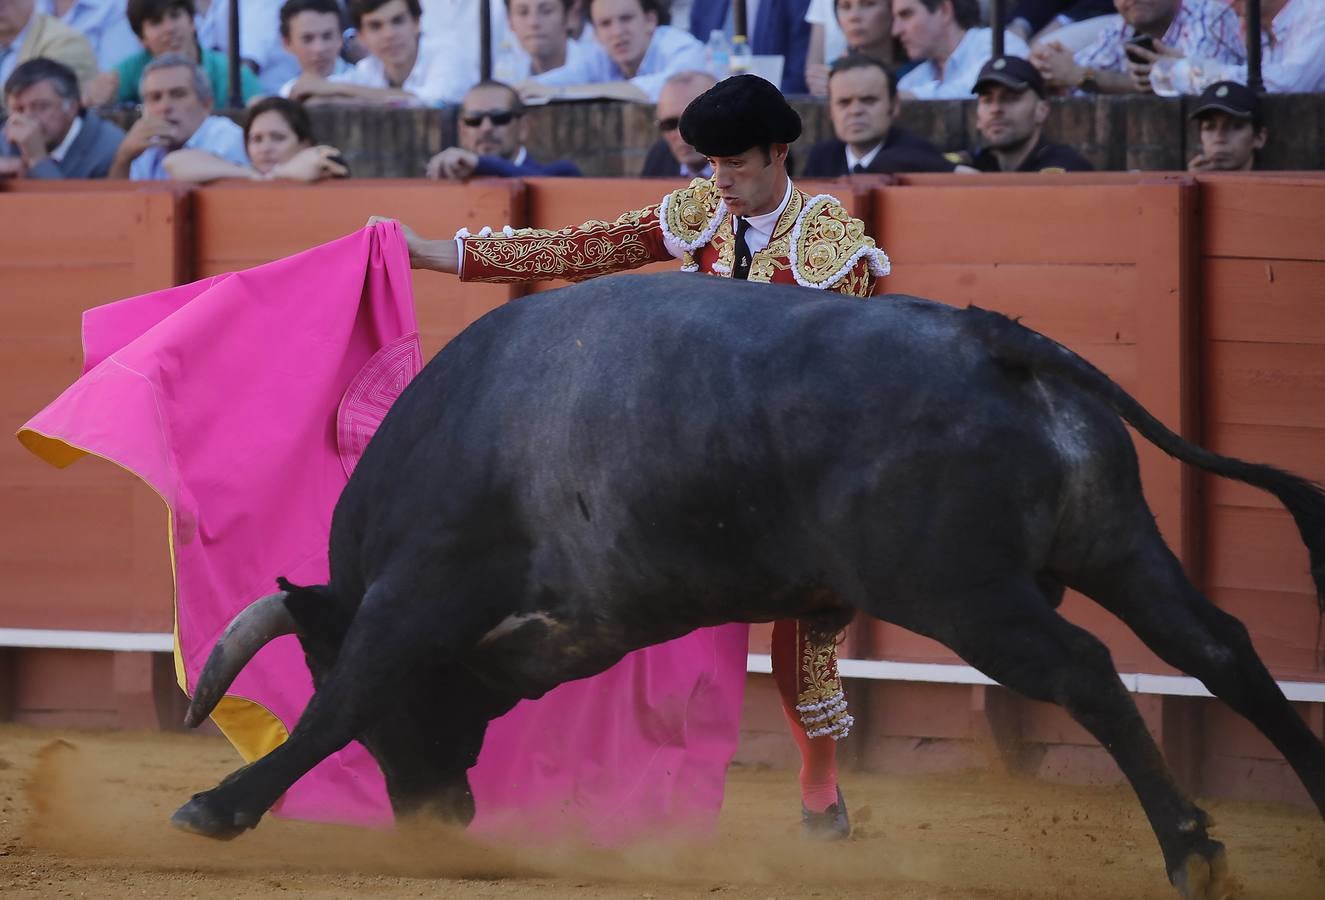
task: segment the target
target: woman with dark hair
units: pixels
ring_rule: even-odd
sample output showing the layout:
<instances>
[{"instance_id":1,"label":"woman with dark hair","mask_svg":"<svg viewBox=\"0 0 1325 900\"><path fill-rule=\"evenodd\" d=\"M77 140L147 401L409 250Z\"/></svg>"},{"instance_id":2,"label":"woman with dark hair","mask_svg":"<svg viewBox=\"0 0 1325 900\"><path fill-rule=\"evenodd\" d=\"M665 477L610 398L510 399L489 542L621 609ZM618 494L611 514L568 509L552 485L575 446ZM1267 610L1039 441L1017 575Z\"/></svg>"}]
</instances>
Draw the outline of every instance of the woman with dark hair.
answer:
<instances>
[{"instance_id":1,"label":"woman with dark hair","mask_svg":"<svg viewBox=\"0 0 1325 900\"><path fill-rule=\"evenodd\" d=\"M246 167L232 164L213 155L185 148L173 152L166 156L163 166L175 181L203 183L226 178L254 180L287 180L311 182L330 177L346 177L348 170L335 147L314 144L308 112L298 103L282 97L267 97L249 106L243 127L245 146L250 165Z\"/></svg>"}]
</instances>

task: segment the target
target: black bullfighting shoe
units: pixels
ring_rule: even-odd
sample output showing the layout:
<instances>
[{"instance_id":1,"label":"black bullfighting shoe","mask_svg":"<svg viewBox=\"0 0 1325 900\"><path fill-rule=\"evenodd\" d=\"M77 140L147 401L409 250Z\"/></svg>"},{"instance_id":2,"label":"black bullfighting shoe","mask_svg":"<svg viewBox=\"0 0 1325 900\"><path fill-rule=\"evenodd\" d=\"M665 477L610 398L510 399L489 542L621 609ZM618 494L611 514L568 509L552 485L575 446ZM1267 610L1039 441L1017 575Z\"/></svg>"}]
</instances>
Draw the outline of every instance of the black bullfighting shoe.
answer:
<instances>
[{"instance_id":1,"label":"black bullfighting shoe","mask_svg":"<svg viewBox=\"0 0 1325 900\"><path fill-rule=\"evenodd\" d=\"M808 838L818 840L843 840L851 835L851 827L846 804L839 785L837 789L837 801L822 812L814 813L802 806L801 822L803 835Z\"/></svg>"}]
</instances>

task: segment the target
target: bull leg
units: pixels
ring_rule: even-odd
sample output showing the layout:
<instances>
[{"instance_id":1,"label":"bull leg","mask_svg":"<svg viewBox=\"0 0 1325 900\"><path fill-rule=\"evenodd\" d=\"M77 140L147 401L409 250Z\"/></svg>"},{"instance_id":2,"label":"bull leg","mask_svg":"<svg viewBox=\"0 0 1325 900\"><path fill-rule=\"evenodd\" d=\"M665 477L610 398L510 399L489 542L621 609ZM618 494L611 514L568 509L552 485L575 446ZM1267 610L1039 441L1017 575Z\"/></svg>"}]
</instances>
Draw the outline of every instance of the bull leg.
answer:
<instances>
[{"instance_id":1,"label":"bull leg","mask_svg":"<svg viewBox=\"0 0 1325 900\"><path fill-rule=\"evenodd\" d=\"M1271 741L1296 772L1320 812L1325 818L1325 746L1291 705L1256 652L1243 623L1219 609L1190 583L1177 559L1153 532L1150 540L1138 540L1138 547L1129 558L1110 566L1105 574L1082 580L1078 587L1129 625L1152 651L1171 665L1199 679L1218 698L1247 719Z\"/></svg>"},{"instance_id":2,"label":"bull leg","mask_svg":"<svg viewBox=\"0 0 1325 900\"><path fill-rule=\"evenodd\" d=\"M969 663L997 681L1033 699L1059 704L1111 754L1133 787L1162 848L1169 878L1186 900L1219 900L1228 890L1222 845L1207 836L1208 817L1185 797L1175 783L1156 744L1116 672L1107 648L1094 636L1063 619L1046 604L1043 593L1030 581L993 593L967 597L951 608L962 610L964 619L946 625L937 635Z\"/></svg>"},{"instance_id":3,"label":"bull leg","mask_svg":"<svg viewBox=\"0 0 1325 900\"><path fill-rule=\"evenodd\" d=\"M283 793L314 766L368 730L381 716L382 698L403 687L407 674L425 653L443 653L445 649L428 642L427 635L442 632L422 627L406 601L384 598L381 591L370 589L345 639L337 659L323 684L314 694L288 740L267 755L229 775L215 788L195 795L172 816L174 826L210 837L229 839L254 826Z\"/></svg>"}]
</instances>

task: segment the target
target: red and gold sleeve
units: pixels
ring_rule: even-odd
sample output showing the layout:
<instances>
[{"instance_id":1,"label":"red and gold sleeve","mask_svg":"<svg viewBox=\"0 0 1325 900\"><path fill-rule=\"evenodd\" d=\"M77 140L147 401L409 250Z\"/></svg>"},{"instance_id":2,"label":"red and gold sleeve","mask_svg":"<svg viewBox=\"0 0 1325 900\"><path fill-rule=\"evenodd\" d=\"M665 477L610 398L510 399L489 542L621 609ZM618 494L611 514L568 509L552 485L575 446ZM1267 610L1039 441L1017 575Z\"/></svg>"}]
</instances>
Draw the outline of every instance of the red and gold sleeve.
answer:
<instances>
[{"instance_id":1,"label":"red and gold sleeve","mask_svg":"<svg viewBox=\"0 0 1325 900\"><path fill-rule=\"evenodd\" d=\"M612 222L592 220L578 226L555 230L507 228L497 233L487 228L475 235L463 228L457 236L461 244L461 281L518 282L558 279L577 281L604 274L636 268L649 263L673 259L665 244L657 204L643 209L627 212Z\"/></svg>"}]
</instances>

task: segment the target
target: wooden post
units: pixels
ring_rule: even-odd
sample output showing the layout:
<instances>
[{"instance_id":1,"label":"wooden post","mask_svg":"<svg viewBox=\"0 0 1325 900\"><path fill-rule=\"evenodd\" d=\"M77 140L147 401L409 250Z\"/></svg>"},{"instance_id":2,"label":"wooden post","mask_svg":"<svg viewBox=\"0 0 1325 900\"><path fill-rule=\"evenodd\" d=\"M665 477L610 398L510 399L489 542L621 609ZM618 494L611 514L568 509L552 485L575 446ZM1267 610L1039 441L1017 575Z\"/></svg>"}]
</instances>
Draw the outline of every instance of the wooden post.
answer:
<instances>
[{"instance_id":1,"label":"wooden post","mask_svg":"<svg viewBox=\"0 0 1325 900\"><path fill-rule=\"evenodd\" d=\"M242 63L240 49L240 0L230 0L229 10L229 42L228 46L229 84L229 92L228 103L229 108L238 110L244 108L241 85L241 76L240 67Z\"/></svg>"}]
</instances>

